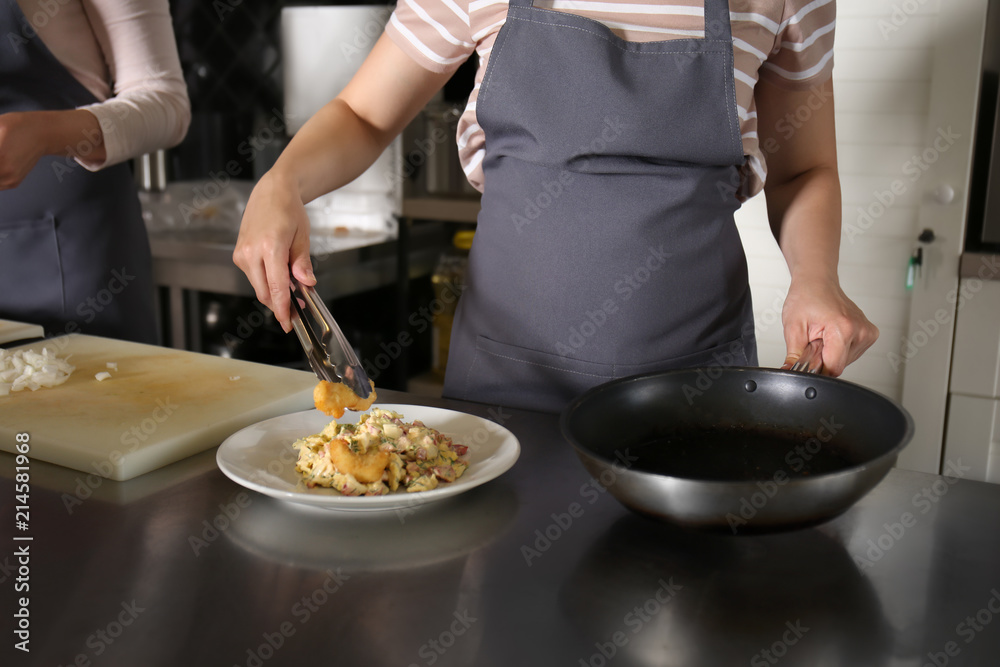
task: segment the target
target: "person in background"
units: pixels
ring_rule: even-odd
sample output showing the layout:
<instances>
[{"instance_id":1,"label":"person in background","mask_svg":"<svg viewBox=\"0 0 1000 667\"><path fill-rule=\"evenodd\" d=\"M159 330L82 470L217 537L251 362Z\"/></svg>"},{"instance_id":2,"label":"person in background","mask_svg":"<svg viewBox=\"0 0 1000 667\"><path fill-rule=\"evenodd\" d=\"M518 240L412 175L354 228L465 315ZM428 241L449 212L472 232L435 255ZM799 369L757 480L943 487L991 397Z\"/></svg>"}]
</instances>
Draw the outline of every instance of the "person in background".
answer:
<instances>
[{"instance_id":1,"label":"person in background","mask_svg":"<svg viewBox=\"0 0 1000 667\"><path fill-rule=\"evenodd\" d=\"M133 178L126 160L180 143L190 123L190 105L180 66L167 0L0 0L0 174L0 317L41 324L49 335L80 332L150 343L157 342L149 245Z\"/></svg>"},{"instance_id":2,"label":"person in background","mask_svg":"<svg viewBox=\"0 0 1000 667\"><path fill-rule=\"evenodd\" d=\"M840 288L838 273L841 215L831 80L836 3L831 0L678 0L663 2L516 0L482 3L465 0L407 0L398 4L382 37L347 87L304 126L251 194L233 258L286 329L289 325L289 274L312 284L305 203L361 174L470 55L480 58L476 84L458 128L459 153L468 178L483 194L465 289L457 308L443 395L514 407L556 412L585 389L619 377L679 367L758 364L746 261L733 216L742 201L764 190L770 223L791 272L791 284L782 313L789 367L812 340L821 339L824 372L837 376L877 340L878 330Z\"/></svg>"}]
</instances>

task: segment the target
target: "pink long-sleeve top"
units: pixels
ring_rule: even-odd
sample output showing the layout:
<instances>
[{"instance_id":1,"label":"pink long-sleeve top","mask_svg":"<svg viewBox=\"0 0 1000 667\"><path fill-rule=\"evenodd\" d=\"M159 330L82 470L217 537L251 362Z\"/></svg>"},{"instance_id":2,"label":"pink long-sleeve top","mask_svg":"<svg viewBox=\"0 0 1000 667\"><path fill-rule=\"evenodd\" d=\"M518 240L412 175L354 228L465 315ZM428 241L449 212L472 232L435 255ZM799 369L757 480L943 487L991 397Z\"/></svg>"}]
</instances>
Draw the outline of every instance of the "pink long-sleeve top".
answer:
<instances>
[{"instance_id":1,"label":"pink long-sleeve top","mask_svg":"<svg viewBox=\"0 0 1000 667\"><path fill-rule=\"evenodd\" d=\"M97 103L81 107L96 116L102 128L107 158L102 162L79 160L86 168L95 171L142 154L176 145L185 137L190 120L190 104L181 69L167 0L16 0L27 21L21 30L25 37L37 36L64 67L98 99Z\"/></svg>"}]
</instances>

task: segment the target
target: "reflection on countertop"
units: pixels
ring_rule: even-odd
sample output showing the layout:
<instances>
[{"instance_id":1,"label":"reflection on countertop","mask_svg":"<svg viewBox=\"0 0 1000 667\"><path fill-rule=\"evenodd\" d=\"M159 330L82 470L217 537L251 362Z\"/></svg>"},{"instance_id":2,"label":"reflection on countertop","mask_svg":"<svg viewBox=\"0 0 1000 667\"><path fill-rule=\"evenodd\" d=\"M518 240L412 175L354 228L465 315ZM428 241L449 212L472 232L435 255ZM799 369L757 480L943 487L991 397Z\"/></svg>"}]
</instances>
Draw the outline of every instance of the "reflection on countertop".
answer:
<instances>
[{"instance_id":1,"label":"reflection on countertop","mask_svg":"<svg viewBox=\"0 0 1000 667\"><path fill-rule=\"evenodd\" d=\"M826 664L847 665L880 664L892 653L891 629L883 615L879 598L868 579L859 571L843 544L817 529L735 539L728 535L692 532L635 516L625 516L617 521L589 547L562 588L559 599L564 612L586 637L612 636L622 660L632 665L657 664L668 654L672 664L688 667L746 664L773 664L789 653L795 654L796 664Z\"/></svg>"}]
</instances>

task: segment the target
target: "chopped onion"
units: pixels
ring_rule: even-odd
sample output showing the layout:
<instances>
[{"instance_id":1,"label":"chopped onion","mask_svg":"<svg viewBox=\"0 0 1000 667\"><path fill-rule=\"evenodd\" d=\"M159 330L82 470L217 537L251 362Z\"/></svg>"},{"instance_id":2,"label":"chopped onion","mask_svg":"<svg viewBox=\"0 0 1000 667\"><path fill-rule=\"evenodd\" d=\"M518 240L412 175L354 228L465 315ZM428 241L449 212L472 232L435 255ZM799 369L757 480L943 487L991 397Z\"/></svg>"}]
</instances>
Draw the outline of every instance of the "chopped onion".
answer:
<instances>
[{"instance_id":1,"label":"chopped onion","mask_svg":"<svg viewBox=\"0 0 1000 667\"><path fill-rule=\"evenodd\" d=\"M102 381L108 379L112 377L110 373L106 372L100 372L96 374L95 375L95 379L99 381Z\"/></svg>"},{"instance_id":2,"label":"chopped onion","mask_svg":"<svg viewBox=\"0 0 1000 667\"><path fill-rule=\"evenodd\" d=\"M13 353L0 349L0 396L7 395L11 392L27 389L34 391L41 388L53 387L64 383L75 369L66 359L60 359L46 347L41 353L30 350L20 350Z\"/></svg>"},{"instance_id":3,"label":"chopped onion","mask_svg":"<svg viewBox=\"0 0 1000 667\"><path fill-rule=\"evenodd\" d=\"M117 371L118 370L118 366L117 362L108 362L107 361L106 366L109 370Z\"/></svg>"}]
</instances>

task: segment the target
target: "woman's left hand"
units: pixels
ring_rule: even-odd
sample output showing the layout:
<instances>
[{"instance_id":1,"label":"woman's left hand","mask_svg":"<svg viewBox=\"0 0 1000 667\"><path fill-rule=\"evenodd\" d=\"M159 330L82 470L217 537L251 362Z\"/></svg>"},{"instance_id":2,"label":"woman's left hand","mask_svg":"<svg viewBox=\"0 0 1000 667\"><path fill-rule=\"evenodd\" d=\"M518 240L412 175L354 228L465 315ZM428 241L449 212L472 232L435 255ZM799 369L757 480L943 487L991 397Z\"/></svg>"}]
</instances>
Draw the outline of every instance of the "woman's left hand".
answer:
<instances>
[{"instance_id":1,"label":"woman's left hand","mask_svg":"<svg viewBox=\"0 0 1000 667\"><path fill-rule=\"evenodd\" d=\"M823 363L822 374L836 377L842 374L846 366L858 359L878 339L879 329L868 320L858 306L849 299L835 279L802 278L793 280L784 303L782 318L787 355L782 368L788 369L796 362L809 342L820 337L823 341L822 359Z\"/></svg>"}]
</instances>

